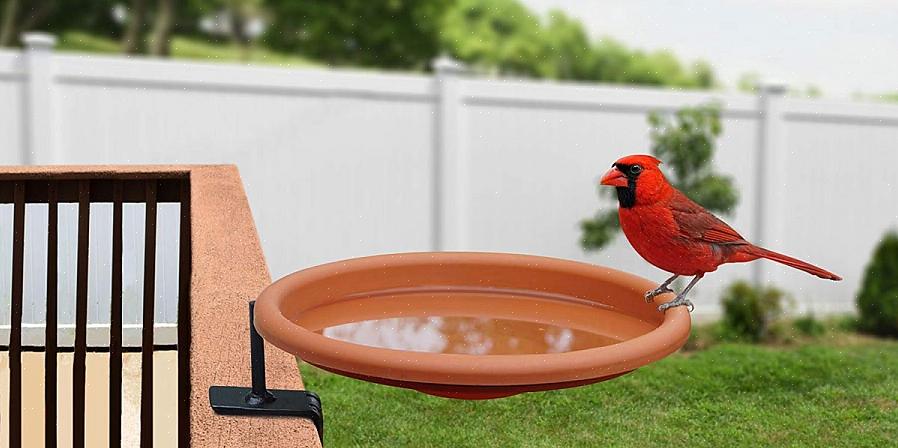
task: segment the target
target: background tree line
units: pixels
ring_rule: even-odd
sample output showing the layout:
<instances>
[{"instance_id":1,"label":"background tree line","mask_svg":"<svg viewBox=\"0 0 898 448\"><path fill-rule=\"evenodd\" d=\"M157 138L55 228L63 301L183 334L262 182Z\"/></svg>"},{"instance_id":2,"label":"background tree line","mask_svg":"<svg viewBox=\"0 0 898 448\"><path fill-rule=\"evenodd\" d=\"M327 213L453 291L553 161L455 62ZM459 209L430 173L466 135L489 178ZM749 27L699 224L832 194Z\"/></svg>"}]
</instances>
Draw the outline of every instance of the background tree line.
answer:
<instances>
[{"instance_id":1,"label":"background tree line","mask_svg":"<svg viewBox=\"0 0 898 448\"><path fill-rule=\"evenodd\" d=\"M284 53L300 55L334 66L360 66L390 69L428 70L429 62L443 52L484 71L507 75L600 82L708 88L715 84L714 70L704 61L685 65L667 50L648 52L630 48L609 37L591 38L580 22L557 10L540 18L517 0L387 0L383 1L341 0L0 0L0 46L16 45L22 32L32 30L59 32L77 30L119 41L121 53L169 56L173 36L193 36L205 40L235 44L247 52L257 46Z\"/></svg>"}]
</instances>

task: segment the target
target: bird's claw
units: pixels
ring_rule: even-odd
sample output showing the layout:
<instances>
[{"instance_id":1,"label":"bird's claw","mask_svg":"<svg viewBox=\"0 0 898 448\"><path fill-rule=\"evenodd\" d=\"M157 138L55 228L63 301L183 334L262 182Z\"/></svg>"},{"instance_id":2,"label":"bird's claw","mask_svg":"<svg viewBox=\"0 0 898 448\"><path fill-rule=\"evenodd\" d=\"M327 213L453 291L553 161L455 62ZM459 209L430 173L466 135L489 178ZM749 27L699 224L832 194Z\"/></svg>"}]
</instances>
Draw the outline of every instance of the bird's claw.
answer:
<instances>
[{"instance_id":1,"label":"bird's claw","mask_svg":"<svg viewBox=\"0 0 898 448\"><path fill-rule=\"evenodd\" d=\"M686 306L689 312L692 312L694 309L694 304L683 296L677 296L675 299L669 302L659 305L658 310L663 312L670 308L681 306Z\"/></svg>"},{"instance_id":2,"label":"bird's claw","mask_svg":"<svg viewBox=\"0 0 898 448\"><path fill-rule=\"evenodd\" d=\"M646 303L651 303L656 296L666 293L673 293L674 291L665 285L664 287L660 287L646 292L644 296Z\"/></svg>"}]
</instances>

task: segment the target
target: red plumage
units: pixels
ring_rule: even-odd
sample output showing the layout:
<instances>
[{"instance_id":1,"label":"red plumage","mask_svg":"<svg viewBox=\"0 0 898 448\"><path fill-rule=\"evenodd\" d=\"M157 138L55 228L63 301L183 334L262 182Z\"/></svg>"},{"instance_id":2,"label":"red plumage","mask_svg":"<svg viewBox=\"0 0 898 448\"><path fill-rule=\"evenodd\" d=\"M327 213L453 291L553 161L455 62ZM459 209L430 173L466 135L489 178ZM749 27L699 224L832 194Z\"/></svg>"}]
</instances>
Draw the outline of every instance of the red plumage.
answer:
<instances>
[{"instance_id":1,"label":"red plumage","mask_svg":"<svg viewBox=\"0 0 898 448\"><path fill-rule=\"evenodd\" d=\"M765 258L809 273L825 279L842 280L839 276L803 261L753 245L728 225L670 185L658 167L660 161L652 156L636 155L619 159L602 179L602 184L616 187L620 204L619 212L620 224L624 234L637 252L650 263L662 269L677 275L692 275L700 277L706 273L715 271L720 264L750 261ZM659 290L668 287L666 282Z\"/></svg>"}]
</instances>

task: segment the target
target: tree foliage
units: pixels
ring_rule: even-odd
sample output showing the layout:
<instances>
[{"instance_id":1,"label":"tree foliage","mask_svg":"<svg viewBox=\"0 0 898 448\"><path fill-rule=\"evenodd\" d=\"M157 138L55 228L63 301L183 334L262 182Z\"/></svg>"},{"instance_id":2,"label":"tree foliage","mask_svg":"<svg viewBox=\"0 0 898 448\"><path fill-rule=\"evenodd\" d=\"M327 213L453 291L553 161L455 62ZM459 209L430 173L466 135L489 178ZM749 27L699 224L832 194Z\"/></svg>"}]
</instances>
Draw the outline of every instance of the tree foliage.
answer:
<instances>
[{"instance_id":1,"label":"tree foliage","mask_svg":"<svg viewBox=\"0 0 898 448\"><path fill-rule=\"evenodd\" d=\"M537 76L546 76L550 66L547 62L550 52L538 19L520 3L514 0L495 0L487 2L476 0L460 0L447 13L443 21L442 41L449 49L453 56L474 66L504 73Z\"/></svg>"},{"instance_id":2,"label":"tree foliage","mask_svg":"<svg viewBox=\"0 0 898 448\"><path fill-rule=\"evenodd\" d=\"M544 23L517 0L457 0L446 14L442 28L442 43L451 55L477 67L500 73L548 78L635 84L687 87L710 87L715 83L713 71L708 64L701 61L686 69L670 51L645 52L631 49L609 37L593 42L580 21L571 18L557 10L552 11Z\"/></svg>"},{"instance_id":3,"label":"tree foliage","mask_svg":"<svg viewBox=\"0 0 898 448\"><path fill-rule=\"evenodd\" d=\"M651 153L670 168L668 178L672 185L712 212L729 213L738 204L738 195L731 177L716 173L712 166L716 138L723 132L719 107L716 103L680 109L671 117L655 112L649 114L648 121L650 125ZM588 250L598 250L608 244L619 231L617 209L609 203L614 196L613 188L600 187L600 195L605 197L610 206L601 210L593 217L581 222L581 245Z\"/></svg>"},{"instance_id":4,"label":"tree foliage","mask_svg":"<svg viewBox=\"0 0 898 448\"><path fill-rule=\"evenodd\" d=\"M276 49L298 52L337 65L356 65L389 68L421 68L439 53L439 34L443 13L450 4L450 0L437 0L427 1L405 0L372 1L364 0L321 0L305 1L283 0L268 0L264 3L270 11L271 20L264 39L271 46Z\"/></svg>"},{"instance_id":5,"label":"tree foliage","mask_svg":"<svg viewBox=\"0 0 898 448\"><path fill-rule=\"evenodd\" d=\"M753 71L744 73L740 76L737 82L737 89L742 92L752 94L756 94L761 81L761 77L759 73Z\"/></svg>"},{"instance_id":6,"label":"tree foliage","mask_svg":"<svg viewBox=\"0 0 898 448\"><path fill-rule=\"evenodd\" d=\"M90 29L103 34L111 34L120 27L114 22L110 13L115 1L108 0L0 0L0 46L9 46L18 44L21 34L30 31L47 31L51 32L77 28Z\"/></svg>"},{"instance_id":7,"label":"tree foliage","mask_svg":"<svg viewBox=\"0 0 898 448\"><path fill-rule=\"evenodd\" d=\"M551 78L581 80L595 80L597 75L596 66L597 59L588 35L580 22L570 18L560 11L554 10L549 15L545 33L545 38L549 53L543 75Z\"/></svg>"},{"instance_id":8,"label":"tree foliage","mask_svg":"<svg viewBox=\"0 0 898 448\"><path fill-rule=\"evenodd\" d=\"M643 51L630 48L608 37L593 40L581 22L555 9L544 17L537 15L518 0L307 0L0 0L0 46L16 45L21 32L32 30L53 32L80 31L120 40L122 52L168 55L170 38L175 35L200 35L212 41L229 39L248 52L251 46L260 44L278 51L295 53L333 65L427 70L430 61L442 53L448 53L460 60L488 72L518 76L613 83L706 88L715 85L714 72L707 63L684 64L670 51ZM262 18L267 25L261 42L252 41L245 31L245 25L254 18ZM217 32L207 33L199 26L201 19L211 17L218 21ZM113 10L125 11L125 18L114 19ZM231 31L223 34L219 28L223 25Z\"/></svg>"},{"instance_id":9,"label":"tree foliage","mask_svg":"<svg viewBox=\"0 0 898 448\"><path fill-rule=\"evenodd\" d=\"M161 56L167 56L171 33L194 34L198 32L197 24L202 14L207 12L206 4L227 2L236 3L259 0L0 0L0 46L16 45L22 33L30 31L61 33L67 31L84 31L101 37L121 39L121 48L123 53L144 53L148 51ZM123 24L116 20L114 12L117 8L123 8L125 15ZM148 45L147 34L152 32L152 36Z\"/></svg>"}]
</instances>

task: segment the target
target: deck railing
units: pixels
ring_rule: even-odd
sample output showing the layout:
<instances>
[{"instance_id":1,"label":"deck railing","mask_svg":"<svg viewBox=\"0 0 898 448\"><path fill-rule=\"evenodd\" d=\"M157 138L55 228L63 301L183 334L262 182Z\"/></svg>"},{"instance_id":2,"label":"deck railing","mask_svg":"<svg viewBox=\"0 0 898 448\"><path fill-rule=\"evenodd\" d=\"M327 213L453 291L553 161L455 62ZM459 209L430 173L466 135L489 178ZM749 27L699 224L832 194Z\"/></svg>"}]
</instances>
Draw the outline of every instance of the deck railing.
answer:
<instances>
[{"instance_id":1,"label":"deck railing","mask_svg":"<svg viewBox=\"0 0 898 448\"><path fill-rule=\"evenodd\" d=\"M172 348L154 345L155 280L158 203L180 203L178 266L178 386L178 445L187 446L190 440L190 321L191 238L190 183L188 172L173 171L154 175L135 173L95 172L83 174L61 173L5 173L0 176L0 204L13 204L11 293L9 344L1 349L9 351L9 447L22 447L22 401L32 399L22 394L22 351L45 351L44 396L45 444L49 447L57 446L57 353L71 349L73 353L72 447L85 446L85 417L86 357L88 351L109 351L109 446L122 446L122 354L124 350L122 342L122 250L123 228L122 210L125 203L145 203L144 266L143 279L141 357L140 441L142 447L153 446L153 354L155 350ZM112 203L110 324L109 347L87 347L89 241L91 203ZM22 336L26 217L26 204L47 204L48 212L46 267L46 330L44 345L22 345ZM58 297L59 203L77 203L77 247L75 297ZM75 337L73 347L59 347L57 339L58 299L75 301Z\"/></svg>"},{"instance_id":2,"label":"deck railing","mask_svg":"<svg viewBox=\"0 0 898 448\"><path fill-rule=\"evenodd\" d=\"M1 349L9 351L9 412L0 411L3 424L9 423L9 446L33 445L43 436L47 446L101 445L108 431L109 445L133 444L137 424L136 407L140 408L140 446L173 446L171 426L160 422L173 420L175 409L158 407L177 398L177 445L182 447L255 446L321 447L317 430L310 420L299 418L272 418L215 414L210 404L209 387L250 385L249 323L246 318L247 305L272 281L238 170L229 165L161 165L153 166L40 166L0 167L0 253L1 312L10 311L9 344ZM272 348L265 360L268 384L272 389L299 390L304 388L293 356ZM101 398L93 395L98 380L90 351L109 351L109 429L96 421L103 411L85 416L85 406L93 410ZM45 351L45 435L28 426L41 418L32 379L32 357L27 355L23 373L22 352ZM126 398L122 396L122 352L139 351L142 365L140 403L122 408L124 398L131 404L129 357L124 360ZM172 356L159 350L177 349L177 387L160 387L160 366L153 391L153 352L157 363ZM66 359L57 366L56 353L73 351L73 394L55 390L55 378L67 385ZM154 336L154 308L166 311L173 295L177 295L177 339L168 336L171 316L157 313ZM108 344L95 324L108 321L111 329ZM131 333L140 313L143 317L140 342ZM128 294L141 279L146 287L141 295ZM167 279L173 275L177 264L177 293ZM48 332L39 333L45 306ZM71 320L76 322L74 343L70 337ZM156 415L156 440L153 440L153 410ZM58 439L70 437L67 427L72 426L72 441ZM34 260L46 257L46 267ZM47 241L46 253L38 246ZM23 308L27 319L23 333Z\"/></svg>"}]
</instances>

